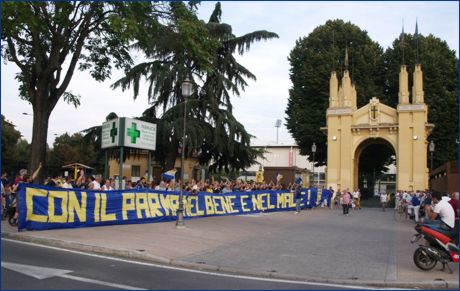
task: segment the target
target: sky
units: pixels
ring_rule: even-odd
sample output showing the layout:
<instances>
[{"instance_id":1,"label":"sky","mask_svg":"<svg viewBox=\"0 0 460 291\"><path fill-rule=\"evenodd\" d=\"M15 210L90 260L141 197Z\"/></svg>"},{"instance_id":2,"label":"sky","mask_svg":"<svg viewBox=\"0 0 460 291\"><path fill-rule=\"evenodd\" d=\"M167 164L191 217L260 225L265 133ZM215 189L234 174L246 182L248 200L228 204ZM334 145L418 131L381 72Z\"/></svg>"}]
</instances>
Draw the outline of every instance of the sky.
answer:
<instances>
[{"instance_id":1,"label":"sky","mask_svg":"<svg viewBox=\"0 0 460 291\"><path fill-rule=\"evenodd\" d=\"M351 22L367 32L371 39L377 42L386 50L399 35L404 21L405 33L414 33L417 18L419 32L423 35L431 34L445 41L458 57L459 39L459 3L455 1L441 2L436 1L430 2L419 1L405 2L365 2L361 1L351 2L256 1L223 1L222 6L222 21L231 25L236 36L259 30L267 30L278 34L279 38L253 44L250 50L242 56L237 57L238 61L256 75L257 81L248 81L249 86L237 97L232 98L235 116L255 138L252 143L256 145L275 144L277 138L276 119L282 119L282 125L279 129L279 144L293 144L294 140L285 126L286 111L291 83L289 77L290 66L288 60L288 55L295 45L296 40L307 36L317 27L325 24L327 20L340 19ZM110 85L122 76L122 72L116 71L112 72L112 79L102 83L93 80L87 72L75 71L74 76L67 91L81 95L81 106L76 108L60 100L50 117L48 136L48 143L51 147L55 137L65 133L72 134L93 126L102 124L109 113L114 112L123 117L138 117L149 106L145 91L142 87L140 96L134 101L132 91L111 90ZM1 63L1 113L13 123L27 141L31 143L32 131L32 106L18 97L18 82L13 78L19 69L12 63ZM216 2L212 1L203 1L199 9L199 17L207 22ZM142 61L141 56L135 56L138 62ZM324 80L324 86L329 86L328 80Z\"/></svg>"}]
</instances>

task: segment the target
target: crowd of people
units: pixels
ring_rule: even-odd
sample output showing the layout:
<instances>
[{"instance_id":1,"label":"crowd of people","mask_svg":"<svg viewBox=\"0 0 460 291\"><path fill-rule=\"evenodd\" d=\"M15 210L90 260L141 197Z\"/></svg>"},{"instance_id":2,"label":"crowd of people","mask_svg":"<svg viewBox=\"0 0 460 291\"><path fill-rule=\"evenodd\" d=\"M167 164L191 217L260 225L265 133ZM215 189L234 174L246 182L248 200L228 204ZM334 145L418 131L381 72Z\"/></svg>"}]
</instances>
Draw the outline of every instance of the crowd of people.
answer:
<instances>
[{"instance_id":1,"label":"crowd of people","mask_svg":"<svg viewBox=\"0 0 460 291\"><path fill-rule=\"evenodd\" d=\"M350 209L357 210L361 210L361 193L359 189L357 187L353 192L349 192L349 187L342 191L338 190L335 194L332 188L328 189L332 192L333 192L331 209L332 208L338 208L341 206L343 211L343 215L345 216L349 216L349 211Z\"/></svg>"},{"instance_id":2,"label":"crowd of people","mask_svg":"<svg viewBox=\"0 0 460 291\"><path fill-rule=\"evenodd\" d=\"M458 220L458 192L452 193L450 197L440 196L434 207L432 207L434 201L438 194L433 194L427 191L398 191L392 195L383 192L379 195L383 212L387 207L390 201L394 200L396 208L402 206L415 221L420 224L423 220L432 220L436 217L447 220L449 226L453 224L452 216ZM300 194L301 184L297 181L288 185L278 182L258 183L251 181L247 182L238 180L234 181L226 179L220 181L200 181L192 180L184 183L183 190L194 195L199 192L220 193L238 192L264 190L291 190L295 192L296 212L300 212ZM77 180L70 176L64 177L48 177L43 185L55 187L108 191L120 188L118 179L113 177L104 180L101 175L85 175L84 170L80 170L77 175ZM41 163L37 170L30 176L26 170L21 170L17 176L9 179L7 173L2 174L2 204L3 208L15 200L13 195L17 190L20 183L30 183L34 180L41 168ZM180 181L170 180L158 180L154 178L152 182L148 182L144 176L135 182L123 177L120 189L151 189L163 191L180 191ZM360 190L356 189L352 192L347 189L334 193L333 189L329 188L332 193L331 208L341 207L345 216L349 216L349 209L361 210L361 195ZM327 207L327 201L320 201L321 207ZM446 204L454 210L452 215L446 208Z\"/></svg>"},{"instance_id":3,"label":"crowd of people","mask_svg":"<svg viewBox=\"0 0 460 291\"><path fill-rule=\"evenodd\" d=\"M447 195L438 192L418 191L398 191L395 196L395 208L400 207L407 209L407 213L414 219L416 223L420 223L429 218L430 211L437 211L432 205L439 207L438 215L442 208L448 208L442 212L449 216L448 220L453 220L458 219L458 192L454 192Z\"/></svg>"},{"instance_id":4,"label":"crowd of people","mask_svg":"<svg viewBox=\"0 0 460 291\"><path fill-rule=\"evenodd\" d=\"M180 191L180 181L170 180L162 180L154 178L149 183L144 176L136 181L132 181L126 177L122 177L121 188L117 177L110 177L104 180L101 174L91 175L86 175L83 169L77 172L77 180L70 176L63 177L59 176L46 178L43 185L47 186L63 188L71 188L91 190L100 190L105 191L123 189L150 189L166 191ZM238 191L242 192L246 191L269 190L294 190L296 185L295 183L288 184L270 181L270 182L257 183L253 181L243 181L239 180L233 181L228 179L224 179L220 181L197 181L193 179L184 183L183 190L189 192L225 193ZM26 170L21 170L19 174L14 180L8 179L6 171L2 177L2 187L9 188L12 192L16 192L17 187L20 182L31 183L40 169L39 167L32 176L28 175Z\"/></svg>"}]
</instances>

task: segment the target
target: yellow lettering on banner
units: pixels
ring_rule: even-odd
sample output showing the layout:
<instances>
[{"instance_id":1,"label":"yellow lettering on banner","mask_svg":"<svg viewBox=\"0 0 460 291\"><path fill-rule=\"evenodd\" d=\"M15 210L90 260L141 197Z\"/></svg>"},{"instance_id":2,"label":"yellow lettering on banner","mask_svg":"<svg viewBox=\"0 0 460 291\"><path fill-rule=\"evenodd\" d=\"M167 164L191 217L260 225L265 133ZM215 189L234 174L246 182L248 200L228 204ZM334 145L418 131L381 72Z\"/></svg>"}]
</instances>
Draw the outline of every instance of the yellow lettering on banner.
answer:
<instances>
[{"instance_id":1,"label":"yellow lettering on banner","mask_svg":"<svg viewBox=\"0 0 460 291\"><path fill-rule=\"evenodd\" d=\"M170 216L173 211L171 207L171 205L170 200L168 195L160 194L160 201L163 208L165 212L165 216Z\"/></svg>"},{"instance_id":2,"label":"yellow lettering on banner","mask_svg":"<svg viewBox=\"0 0 460 291\"><path fill-rule=\"evenodd\" d=\"M241 205L243 212L249 212L252 210L248 208L246 208L247 204L247 202L243 201L250 196L246 195L241 195L240 199L241 203Z\"/></svg>"},{"instance_id":3,"label":"yellow lettering on banner","mask_svg":"<svg viewBox=\"0 0 460 291\"><path fill-rule=\"evenodd\" d=\"M192 201L195 200L195 197L191 196L187 196L189 197L185 197L183 198L187 198L187 203L185 207L185 212L187 216L196 216L196 214L193 210L193 205Z\"/></svg>"},{"instance_id":4,"label":"yellow lettering on banner","mask_svg":"<svg viewBox=\"0 0 460 291\"><path fill-rule=\"evenodd\" d=\"M306 199L307 202L305 203L310 204L311 195L311 191L309 188L307 191L307 201Z\"/></svg>"},{"instance_id":5,"label":"yellow lettering on banner","mask_svg":"<svg viewBox=\"0 0 460 291\"><path fill-rule=\"evenodd\" d=\"M221 202L222 208L224 213L229 214L229 213L233 213L233 208L231 206L231 201L232 200L228 199L228 196L225 196L221 197Z\"/></svg>"},{"instance_id":6,"label":"yellow lettering on banner","mask_svg":"<svg viewBox=\"0 0 460 291\"><path fill-rule=\"evenodd\" d=\"M68 214L69 214L68 221L69 223L73 223L75 219L75 213L76 213L80 222L86 222L86 214L87 200L87 196L86 192L81 192L81 204L79 204L76 194L74 191L69 191L69 195Z\"/></svg>"},{"instance_id":7,"label":"yellow lettering on banner","mask_svg":"<svg viewBox=\"0 0 460 291\"><path fill-rule=\"evenodd\" d=\"M277 207L269 202L271 202L271 196L268 192L267 194L267 208L270 209L274 209Z\"/></svg>"},{"instance_id":8,"label":"yellow lettering on banner","mask_svg":"<svg viewBox=\"0 0 460 291\"><path fill-rule=\"evenodd\" d=\"M205 215L205 211L204 210L200 210L199 205L199 201L198 197L194 197L196 203L195 204L195 208L196 216L203 216Z\"/></svg>"},{"instance_id":9,"label":"yellow lettering on banner","mask_svg":"<svg viewBox=\"0 0 460 291\"><path fill-rule=\"evenodd\" d=\"M295 207L294 197L294 193L291 192L287 197L286 202L287 200L287 208L291 207Z\"/></svg>"},{"instance_id":10,"label":"yellow lettering on banner","mask_svg":"<svg viewBox=\"0 0 460 291\"><path fill-rule=\"evenodd\" d=\"M26 198L27 212L26 219L27 221L42 222L47 222L48 217L47 215L33 214L33 198L36 197L46 197L48 192L45 190L29 188L27 186L26 191Z\"/></svg>"},{"instance_id":11,"label":"yellow lettering on banner","mask_svg":"<svg viewBox=\"0 0 460 291\"><path fill-rule=\"evenodd\" d=\"M131 211L135 210L135 194L133 193L123 193L122 195L123 199L122 206L122 216L123 220L127 220L128 218L127 211Z\"/></svg>"},{"instance_id":12,"label":"yellow lettering on banner","mask_svg":"<svg viewBox=\"0 0 460 291\"><path fill-rule=\"evenodd\" d=\"M222 196L212 196L214 205L215 214L224 214L226 213L224 209L223 202L224 204L223 200L224 200ZM220 201L220 205L222 209L223 210L218 210L218 206L219 206L217 201Z\"/></svg>"},{"instance_id":13,"label":"yellow lettering on banner","mask_svg":"<svg viewBox=\"0 0 460 291\"><path fill-rule=\"evenodd\" d=\"M176 212L178 208L179 200L179 196L177 195L169 195L170 203L172 211L172 215L175 216L176 216ZM184 209L185 209L187 205L186 204L186 199L183 199L184 205Z\"/></svg>"},{"instance_id":14,"label":"yellow lettering on banner","mask_svg":"<svg viewBox=\"0 0 460 291\"><path fill-rule=\"evenodd\" d=\"M233 196L225 196L226 204L226 211L229 213L236 213L239 211L234 209L234 201L232 200L236 199L236 196L232 195Z\"/></svg>"},{"instance_id":15,"label":"yellow lettering on banner","mask_svg":"<svg viewBox=\"0 0 460 291\"><path fill-rule=\"evenodd\" d=\"M95 193L95 201L94 216L94 220L95 222L99 222L100 220L100 194Z\"/></svg>"},{"instance_id":16,"label":"yellow lettering on banner","mask_svg":"<svg viewBox=\"0 0 460 291\"><path fill-rule=\"evenodd\" d=\"M205 198L205 204L206 214L208 215L215 214L214 203L213 205L212 197L208 195L206 195Z\"/></svg>"},{"instance_id":17,"label":"yellow lettering on banner","mask_svg":"<svg viewBox=\"0 0 460 291\"><path fill-rule=\"evenodd\" d=\"M277 207L280 208L285 208L286 203L285 198L286 197L285 194L281 193L277 193Z\"/></svg>"},{"instance_id":18,"label":"yellow lettering on banner","mask_svg":"<svg viewBox=\"0 0 460 291\"><path fill-rule=\"evenodd\" d=\"M264 209L262 205L262 194L258 194L256 195L252 195L252 199L253 209L256 210L264 210Z\"/></svg>"},{"instance_id":19,"label":"yellow lettering on banner","mask_svg":"<svg viewBox=\"0 0 460 291\"><path fill-rule=\"evenodd\" d=\"M67 191L49 191L48 198L48 208L49 222L52 223L66 223L67 221L68 216L67 205L68 199L68 195ZM56 215L55 212L55 198L61 199L61 208L62 212L60 215Z\"/></svg>"},{"instance_id":20,"label":"yellow lettering on banner","mask_svg":"<svg viewBox=\"0 0 460 291\"><path fill-rule=\"evenodd\" d=\"M150 217L158 217L163 216L163 213L160 211L161 207L161 203L160 205L158 194L154 193L149 193L148 196L148 201L150 212Z\"/></svg>"},{"instance_id":21,"label":"yellow lettering on banner","mask_svg":"<svg viewBox=\"0 0 460 291\"><path fill-rule=\"evenodd\" d=\"M102 194L101 192L101 199L102 203L101 210L101 221L115 221L116 219L116 214L114 213L107 214L107 194Z\"/></svg>"},{"instance_id":22,"label":"yellow lettering on banner","mask_svg":"<svg viewBox=\"0 0 460 291\"><path fill-rule=\"evenodd\" d=\"M136 198L136 206L137 216L139 219L143 218L142 213L143 210L147 218L150 218L151 216L147 199L147 193L137 193Z\"/></svg>"}]
</instances>

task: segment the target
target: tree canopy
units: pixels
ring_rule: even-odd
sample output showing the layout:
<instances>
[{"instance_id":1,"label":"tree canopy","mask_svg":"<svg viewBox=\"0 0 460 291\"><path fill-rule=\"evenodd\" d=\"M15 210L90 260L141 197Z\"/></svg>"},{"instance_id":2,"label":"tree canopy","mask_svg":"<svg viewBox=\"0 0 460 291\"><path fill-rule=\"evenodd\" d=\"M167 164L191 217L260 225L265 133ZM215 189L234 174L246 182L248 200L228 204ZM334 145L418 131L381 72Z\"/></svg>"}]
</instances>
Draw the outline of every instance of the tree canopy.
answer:
<instances>
[{"instance_id":1,"label":"tree canopy","mask_svg":"<svg viewBox=\"0 0 460 291\"><path fill-rule=\"evenodd\" d=\"M433 140L436 145L433 161L434 167L439 166L447 161L458 159L458 121L459 116L458 105L458 59L455 54L455 51L450 49L446 42L430 34L429 36L418 35L419 49L419 60L421 64L424 78L424 84L425 102L428 106L428 122L435 124L435 127L428 140ZM404 47L401 47L401 38L394 39L393 46L385 50L384 59L386 64L384 73L388 82L384 82L385 88L385 96L389 105L395 107L398 101L399 81L399 73L402 62L402 49L404 48L405 63L407 65L408 73L412 75L416 61L416 42L413 35L404 34ZM412 88L412 78L409 78L409 88Z\"/></svg>"},{"instance_id":2,"label":"tree canopy","mask_svg":"<svg viewBox=\"0 0 460 291\"><path fill-rule=\"evenodd\" d=\"M287 128L299 146L302 154L311 156L311 147L314 141L317 146L315 164L320 165L325 165L327 157L326 136L320 131L320 127L326 126L325 112L329 105L329 80L331 72L334 68L341 79L344 68L345 48L348 48L350 63L350 71L352 80L357 86L358 98L357 102L358 106L363 106L371 96L383 96L382 77L383 65L382 48L368 36L367 32L352 24L341 20L329 20L325 24L314 29L308 36L297 40L295 45L288 58L291 66L290 75L292 86L289 91L289 98L286 113Z\"/></svg>"},{"instance_id":3,"label":"tree canopy","mask_svg":"<svg viewBox=\"0 0 460 291\"><path fill-rule=\"evenodd\" d=\"M221 23L221 4L217 3L208 23L198 19L192 15L188 15L192 27L183 27L178 19L173 18L175 30L168 30L166 34L169 40L160 46L138 43L136 47L145 51L149 61L135 66L124 77L113 84L113 88L129 89L132 85L135 99L138 94L140 79L145 78L149 86L148 95L152 106L144 112L142 119L157 123L158 132L156 159L164 162L167 169L173 168L178 152L178 148L183 148L181 138L184 129L182 123L185 109L187 118L185 149L187 155L198 154L200 163L205 164L213 160L210 170L219 170L242 169L254 162L259 152L249 147L251 136L232 114L231 95L238 95L247 86L246 79L255 79L254 75L246 68L237 62L234 55L237 53L244 54L254 42L278 37L275 33L266 31L256 31L240 36L235 36L232 32L231 24ZM186 103L181 93L181 84L188 77L192 78L193 94ZM182 3L176 3L173 7L173 16L183 12ZM181 40L184 34L189 35L189 44L184 46Z\"/></svg>"},{"instance_id":4,"label":"tree canopy","mask_svg":"<svg viewBox=\"0 0 460 291\"><path fill-rule=\"evenodd\" d=\"M341 20L331 20L314 29L309 35L298 40L289 57L291 66L290 77L293 85L289 92L289 98L287 110L287 127L300 147L303 154L310 154L310 149L313 142L317 145L317 162L320 166L326 163L326 136L320 132L320 127L326 126L326 110L328 106L330 73L334 68L337 72L339 80L344 69L344 51L348 49L350 62L349 69L353 83L356 85L358 98L357 102L358 108L364 105L374 96L379 98L382 103L394 107L398 104L399 74L403 56L400 36L396 37L392 46L384 51L377 43L370 39L366 32L351 23L346 23ZM449 49L446 42L431 35L427 36L418 35L419 57L424 75L425 102L428 106L428 121L436 126L430 137L436 143L435 165L439 165L448 160L457 160L458 146L455 139L458 135L458 60L453 50ZM412 34L404 34L404 57L409 73L413 73L416 57L416 43ZM385 150L378 153L385 158L369 163L363 160L362 165L371 165L372 169L363 169L368 172L375 168L383 172L387 164L391 162L392 150ZM371 149L367 155L370 159L376 151ZM412 78L409 78L411 87Z\"/></svg>"},{"instance_id":5,"label":"tree canopy","mask_svg":"<svg viewBox=\"0 0 460 291\"><path fill-rule=\"evenodd\" d=\"M20 169L26 169L30 152L30 146L25 139L21 139L22 135L17 129L16 131L14 124L11 123L5 120L5 116L1 115L2 119L2 136L1 167L3 172L7 172L14 175L14 174L18 173Z\"/></svg>"},{"instance_id":6,"label":"tree canopy","mask_svg":"<svg viewBox=\"0 0 460 291\"><path fill-rule=\"evenodd\" d=\"M133 63L129 53L129 46L135 40L142 39L148 35L155 35L150 40L160 40L162 30L171 16L169 4L164 2L103 2L81 1L67 2L63 1L45 2L38 1L16 2L2 2L2 57L7 61L15 63L20 70L16 77L20 84L20 97L30 102L34 113L32 143L32 152L30 169L35 169L40 162L46 167L45 163L49 116L60 99L77 106L79 105L79 96L66 91L75 69L88 70L95 80L102 81L110 77L112 68L128 70ZM38 181L43 180L44 171L40 171ZM186 19L182 24L186 26Z\"/></svg>"}]
</instances>

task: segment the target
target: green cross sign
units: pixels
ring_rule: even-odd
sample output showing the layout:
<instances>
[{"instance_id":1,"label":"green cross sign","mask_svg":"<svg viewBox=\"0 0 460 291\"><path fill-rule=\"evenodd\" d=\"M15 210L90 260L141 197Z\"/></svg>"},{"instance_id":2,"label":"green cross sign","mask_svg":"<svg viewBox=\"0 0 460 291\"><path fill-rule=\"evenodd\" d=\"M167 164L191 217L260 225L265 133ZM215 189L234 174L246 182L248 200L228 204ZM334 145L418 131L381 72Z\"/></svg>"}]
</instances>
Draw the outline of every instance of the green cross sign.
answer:
<instances>
[{"instance_id":1,"label":"green cross sign","mask_svg":"<svg viewBox=\"0 0 460 291\"><path fill-rule=\"evenodd\" d=\"M133 122L132 123L131 128L128 128L127 134L130 138L131 136L131 143L136 143L136 138L139 138L140 136L140 132L141 131L137 130L137 124Z\"/></svg>"},{"instance_id":2,"label":"green cross sign","mask_svg":"<svg viewBox=\"0 0 460 291\"><path fill-rule=\"evenodd\" d=\"M112 125L112 129L110 131L110 135L112 139L112 143L116 142L115 141L115 138L117 134L117 129L115 125L115 122L113 122Z\"/></svg>"}]
</instances>

